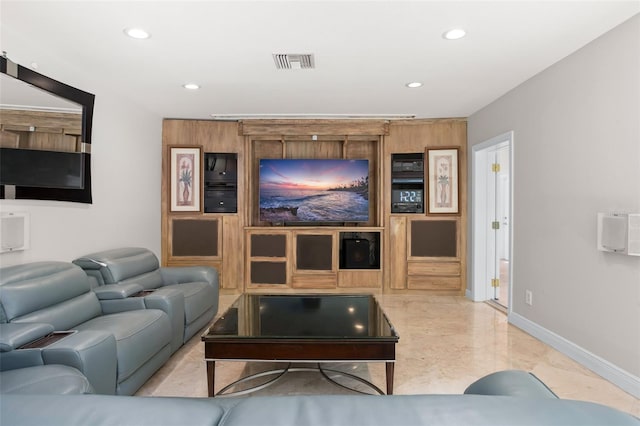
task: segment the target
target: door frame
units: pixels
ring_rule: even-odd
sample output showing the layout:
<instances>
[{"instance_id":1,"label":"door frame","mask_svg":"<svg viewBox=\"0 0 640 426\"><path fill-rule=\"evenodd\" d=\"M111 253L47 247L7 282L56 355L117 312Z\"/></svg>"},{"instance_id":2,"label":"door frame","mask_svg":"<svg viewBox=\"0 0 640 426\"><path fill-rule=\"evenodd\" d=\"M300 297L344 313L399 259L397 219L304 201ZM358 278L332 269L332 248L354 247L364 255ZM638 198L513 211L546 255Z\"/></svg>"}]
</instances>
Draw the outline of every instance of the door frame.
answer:
<instances>
[{"instance_id":1,"label":"door frame","mask_svg":"<svg viewBox=\"0 0 640 426\"><path fill-rule=\"evenodd\" d=\"M508 226L509 234L508 248L509 252L509 289L508 314L512 311L513 268L514 260L513 244L514 182L514 131L509 131L473 146L472 151L471 173L472 179L471 218L471 233L470 237L471 243L471 290L466 296L474 301L485 301L491 299L489 288L487 265L488 259L486 252L486 246L489 236L487 210L486 190L488 181L487 174L491 164L489 157L490 152L502 144L508 144L509 148L509 222Z\"/></svg>"}]
</instances>

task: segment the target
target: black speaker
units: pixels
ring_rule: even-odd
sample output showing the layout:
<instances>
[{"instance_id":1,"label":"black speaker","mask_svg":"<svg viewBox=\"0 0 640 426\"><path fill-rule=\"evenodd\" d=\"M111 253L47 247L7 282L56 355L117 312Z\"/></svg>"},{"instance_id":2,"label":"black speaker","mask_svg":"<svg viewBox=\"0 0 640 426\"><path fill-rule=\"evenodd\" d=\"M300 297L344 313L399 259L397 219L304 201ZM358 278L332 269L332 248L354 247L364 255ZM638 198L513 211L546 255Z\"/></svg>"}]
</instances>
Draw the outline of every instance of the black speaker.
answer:
<instances>
[{"instance_id":1,"label":"black speaker","mask_svg":"<svg viewBox=\"0 0 640 426\"><path fill-rule=\"evenodd\" d=\"M370 253L369 246L370 248L369 240L365 239L343 239L343 261L345 269L369 269L374 263L370 257Z\"/></svg>"}]
</instances>

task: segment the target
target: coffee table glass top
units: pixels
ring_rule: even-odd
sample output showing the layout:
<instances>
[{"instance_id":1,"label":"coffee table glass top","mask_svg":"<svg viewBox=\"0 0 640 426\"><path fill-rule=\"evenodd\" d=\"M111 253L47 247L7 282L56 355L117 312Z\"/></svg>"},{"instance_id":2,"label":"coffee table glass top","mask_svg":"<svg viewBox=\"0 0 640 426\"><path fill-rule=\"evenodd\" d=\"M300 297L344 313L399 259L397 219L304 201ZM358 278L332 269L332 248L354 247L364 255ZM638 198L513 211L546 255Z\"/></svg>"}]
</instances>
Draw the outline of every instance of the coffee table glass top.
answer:
<instances>
[{"instance_id":1,"label":"coffee table glass top","mask_svg":"<svg viewBox=\"0 0 640 426\"><path fill-rule=\"evenodd\" d=\"M276 295L242 294L231 306L207 331L202 337L203 341L229 338L264 339L334 339L381 340L398 341L398 335L374 297L370 295Z\"/></svg>"}]
</instances>

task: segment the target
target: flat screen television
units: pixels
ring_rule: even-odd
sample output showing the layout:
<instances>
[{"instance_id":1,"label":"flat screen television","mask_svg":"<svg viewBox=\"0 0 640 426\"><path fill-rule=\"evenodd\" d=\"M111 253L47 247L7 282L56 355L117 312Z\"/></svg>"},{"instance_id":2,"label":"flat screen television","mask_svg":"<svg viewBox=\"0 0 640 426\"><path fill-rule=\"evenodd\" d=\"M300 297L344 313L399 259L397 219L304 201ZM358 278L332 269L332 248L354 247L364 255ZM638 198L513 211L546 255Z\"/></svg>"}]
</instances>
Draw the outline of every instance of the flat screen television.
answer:
<instances>
[{"instance_id":1,"label":"flat screen television","mask_svg":"<svg viewBox=\"0 0 640 426\"><path fill-rule=\"evenodd\" d=\"M274 223L301 222L311 223L330 222L367 222L369 218L369 167L367 159L261 159L259 166L259 217L261 221Z\"/></svg>"}]
</instances>

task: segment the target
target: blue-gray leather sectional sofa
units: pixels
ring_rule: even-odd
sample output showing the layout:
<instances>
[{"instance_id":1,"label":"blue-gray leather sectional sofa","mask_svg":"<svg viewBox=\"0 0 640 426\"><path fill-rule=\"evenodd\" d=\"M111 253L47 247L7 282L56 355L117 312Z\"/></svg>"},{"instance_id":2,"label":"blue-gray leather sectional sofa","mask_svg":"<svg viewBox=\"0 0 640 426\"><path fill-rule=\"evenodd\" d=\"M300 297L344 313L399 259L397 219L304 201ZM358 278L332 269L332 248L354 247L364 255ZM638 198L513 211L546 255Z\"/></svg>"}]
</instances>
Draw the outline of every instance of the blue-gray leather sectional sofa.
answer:
<instances>
[{"instance_id":1,"label":"blue-gray leather sectional sofa","mask_svg":"<svg viewBox=\"0 0 640 426\"><path fill-rule=\"evenodd\" d=\"M233 398L136 397L131 395L185 342L211 321L218 309L218 276L214 269L205 267L161 268L155 255L145 249L123 248L84 256L72 262L39 262L0 269L0 425L286 425L515 425L640 425L640 419L612 408L592 403L559 399L537 377L522 371L501 371L482 378L469 386L463 395L405 395L401 396L327 395Z\"/></svg>"},{"instance_id":2,"label":"blue-gray leather sectional sofa","mask_svg":"<svg viewBox=\"0 0 640 426\"><path fill-rule=\"evenodd\" d=\"M558 399L532 375L522 371L502 371L483 378L471 385L463 395L404 395L398 396L324 395L230 398L139 397L100 395L0 395L0 425L58 425L62 426L91 425L147 425L152 426L175 425L245 426L254 425L277 426L410 426L445 425L449 426L470 425L486 426L507 425L546 425L563 426L584 425L613 426L639 426L640 420L628 414L602 405L586 402Z\"/></svg>"},{"instance_id":3,"label":"blue-gray leather sectional sofa","mask_svg":"<svg viewBox=\"0 0 640 426\"><path fill-rule=\"evenodd\" d=\"M44 385L62 374L68 383L77 383L71 370L61 371L61 366L73 367L87 379L94 393L103 394L132 395L189 339L214 318L218 308L218 273L213 267L160 267L156 256L147 249L123 248L88 255L71 262L39 262L0 268L0 391L20 392L21 386L36 388L40 382Z\"/></svg>"}]
</instances>

